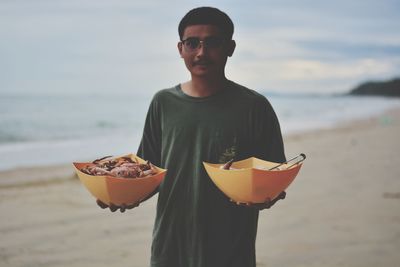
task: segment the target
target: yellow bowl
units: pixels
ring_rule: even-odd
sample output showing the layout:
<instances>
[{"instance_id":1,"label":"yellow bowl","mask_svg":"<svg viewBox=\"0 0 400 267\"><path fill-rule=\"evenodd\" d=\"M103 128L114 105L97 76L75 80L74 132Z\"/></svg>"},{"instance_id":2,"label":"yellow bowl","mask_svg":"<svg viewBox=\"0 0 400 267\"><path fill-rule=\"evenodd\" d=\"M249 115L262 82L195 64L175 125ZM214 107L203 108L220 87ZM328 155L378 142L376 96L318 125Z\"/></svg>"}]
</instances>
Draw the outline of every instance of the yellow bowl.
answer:
<instances>
[{"instance_id":1,"label":"yellow bowl","mask_svg":"<svg viewBox=\"0 0 400 267\"><path fill-rule=\"evenodd\" d=\"M292 183L299 171L302 165L302 163L293 166L288 169L267 171L268 169L277 165L277 163L266 161L253 157L240 161L234 162L231 167L236 169L228 170L220 169L225 164L214 164L203 162L205 168L210 178L221 191L231 199L234 201L242 203L264 203L265 201L274 199ZM284 164L284 168L290 165Z\"/></svg>"},{"instance_id":2,"label":"yellow bowl","mask_svg":"<svg viewBox=\"0 0 400 267\"><path fill-rule=\"evenodd\" d=\"M139 178L123 178L108 176L97 176L89 175L80 171L80 169L93 164L88 162L84 163L73 163L76 172L80 180L91 194L96 198L109 205L111 204L120 205L124 204L128 205L136 203L146 197L156 189L163 179L166 173L166 170L161 168L155 167L158 171L158 173L151 176ZM137 161L140 163L146 163L146 161L133 154L129 154L122 157L129 157L133 160Z\"/></svg>"}]
</instances>

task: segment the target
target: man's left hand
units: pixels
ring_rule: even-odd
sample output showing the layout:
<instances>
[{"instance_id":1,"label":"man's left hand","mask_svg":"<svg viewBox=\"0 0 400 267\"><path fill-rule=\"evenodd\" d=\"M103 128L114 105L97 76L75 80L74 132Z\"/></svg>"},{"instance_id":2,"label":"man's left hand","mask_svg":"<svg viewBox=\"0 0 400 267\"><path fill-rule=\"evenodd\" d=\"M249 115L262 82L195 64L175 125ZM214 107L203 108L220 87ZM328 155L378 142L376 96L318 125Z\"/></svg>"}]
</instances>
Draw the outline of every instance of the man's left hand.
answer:
<instances>
[{"instance_id":1,"label":"man's left hand","mask_svg":"<svg viewBox=\"0 0 400 267\"><path fill-rule=\"evenodd\" d=\"M251 207L255 208L259 210L268 209L272 207L277 201L285 199L286 195L286 193L287 192L283 191L274 199L272 200L268 199L263 203L244 203L236 202L232 200L231 201L236 203L236 204L240 206Z\"/></svg>"}]
</instances>

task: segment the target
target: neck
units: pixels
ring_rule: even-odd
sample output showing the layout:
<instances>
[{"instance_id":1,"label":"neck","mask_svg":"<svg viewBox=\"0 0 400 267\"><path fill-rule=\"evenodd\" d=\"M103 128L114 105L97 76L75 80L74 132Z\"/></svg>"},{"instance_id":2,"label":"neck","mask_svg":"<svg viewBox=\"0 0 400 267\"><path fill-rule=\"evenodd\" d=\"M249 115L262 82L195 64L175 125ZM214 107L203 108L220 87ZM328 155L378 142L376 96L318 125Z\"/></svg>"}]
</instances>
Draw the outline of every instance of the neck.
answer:
<instances>
[{"instance_id":1,"label":"neck","mask_svg":"<svg viewBox=\"0 0 400 267\"><path fill-rule=\"evenodd\" d=\"M191 80L182 84L181 87L184 93L190 96L195 97L206 97L214 94L223 89L225 85L227 82L227 80L225 76L219 77L221 78L212 79L208 78L206 79L199 77L193 77L193 75Z\"/></svg>"}]
</instances>

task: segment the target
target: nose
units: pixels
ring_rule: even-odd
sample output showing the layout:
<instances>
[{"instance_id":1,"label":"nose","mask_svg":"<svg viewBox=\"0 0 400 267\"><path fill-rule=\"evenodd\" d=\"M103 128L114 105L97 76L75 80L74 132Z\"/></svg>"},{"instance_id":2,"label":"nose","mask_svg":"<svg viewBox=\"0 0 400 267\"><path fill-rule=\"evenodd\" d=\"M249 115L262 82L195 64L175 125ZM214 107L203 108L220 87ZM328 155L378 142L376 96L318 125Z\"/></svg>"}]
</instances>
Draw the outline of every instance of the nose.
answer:
<instances>
[{"instance_id":1,"label":"nose","mask_svg":"<svg viewBox=\"0 0 400 267\"><path fill-rule=\"evenodd\" d=\"M197 56L200 56L205 54L208 50L207 51L207 47L208 46L204 45L204 41L201 40L199 45L197 49Z\"/></svg>"}]
</instances>

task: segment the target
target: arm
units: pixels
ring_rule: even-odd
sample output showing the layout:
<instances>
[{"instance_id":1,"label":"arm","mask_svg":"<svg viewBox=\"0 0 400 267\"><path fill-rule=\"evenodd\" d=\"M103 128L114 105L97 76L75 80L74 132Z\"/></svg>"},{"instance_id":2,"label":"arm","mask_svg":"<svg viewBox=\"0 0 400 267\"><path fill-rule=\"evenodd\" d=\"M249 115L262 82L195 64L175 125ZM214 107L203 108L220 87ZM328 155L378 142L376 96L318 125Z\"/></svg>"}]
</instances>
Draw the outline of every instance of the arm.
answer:
<instances>
[{"instance_id":1,"label":"arm","mask_svg":"<svg viewBox=\"0 0 400 267\"><path fill-rule=\"evenodd\" d=\"M255 124L253 127L255 130L253 135L254 137L253 147L255 156L261 159L274 162L280 163L286 161L284 150L283 138L281 133L280 124L276 114L273 108L266 98L261 101L256 106Z\"/></svg>"},{"instance_id":2,"label":"arm","mask_svg":"<svg viewBox=\"0 0 400 267\"><path fill-rule=\"evenodd\" d=\"M254 120L251 126L253 130L253 146L254 156L261 159L278 163L285 162L286 158L284 152L284 145L279 122L275 112L266 98L260 98L254 106L253 116ZM264 203L235 203L239 205L255 208L261 210L270 208L278 201L286 198L286 192L282 191L275 199L266 199Z\"/></svg>"},{"instance_id":3,"label":"arm","mask_svg":"<svg viewBox=\"0 0 400 267\"><path fill-rule=\"evenodd\" d=\"M159 110L157 102L156 97L154 97L149 107L145 122L142 139L138 148L137 155L142 158L149 161L158 166L160 166L161 162L161 128L160 121ZM117 206L112 203L109 205L98 200L96 202L98 206L104 209L109 208L111 212L116 212L114 211L120 210L120 212L125 212L126 209L131 209L135 207L139 206L139 204L149 199L157 193L158 193L158 186L152 193L143 199L138 202L129 205L125 205Z\"/></svg>"}]
</instances>

